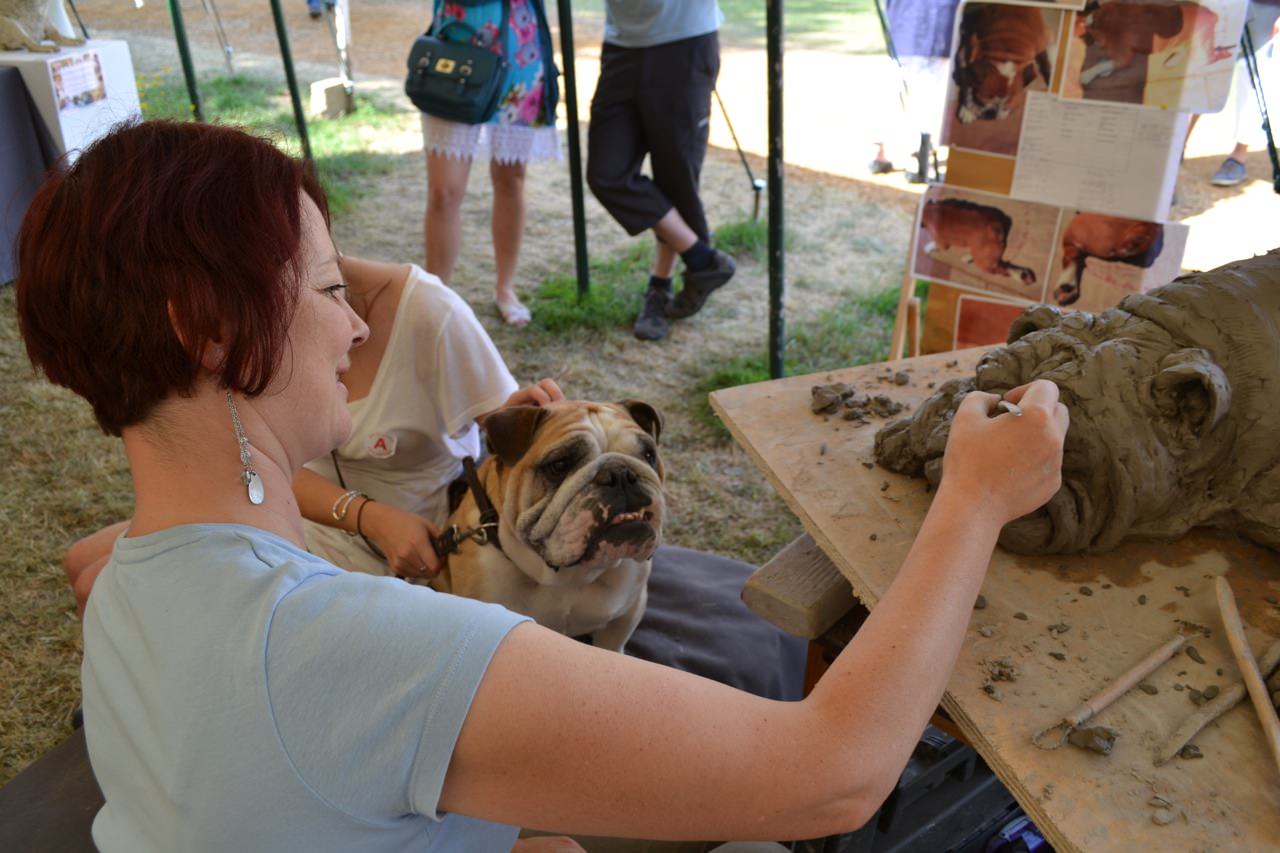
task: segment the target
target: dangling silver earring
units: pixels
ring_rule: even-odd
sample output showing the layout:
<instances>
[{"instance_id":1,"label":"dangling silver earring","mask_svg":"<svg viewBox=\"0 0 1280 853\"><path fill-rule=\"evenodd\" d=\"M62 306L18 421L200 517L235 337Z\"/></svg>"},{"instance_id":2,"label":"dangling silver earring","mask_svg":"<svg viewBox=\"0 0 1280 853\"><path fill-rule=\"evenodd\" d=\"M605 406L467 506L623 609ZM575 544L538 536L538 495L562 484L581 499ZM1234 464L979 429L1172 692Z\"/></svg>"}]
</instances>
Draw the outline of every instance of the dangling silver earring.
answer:
<instances>
[{"instance_id":1,"label":"dangling silver earring","mask_svg":"<svg viewBox=\"0 0 1280 853\"><path fill-rule=\"evenodd\" d=\"M231 417L240 455L240 460L243 466L241 477L246 486L250 504L259 505L263 503L265 496L265 491L263 483L258 473L252 468L249 444L236 408L231 391L227 389L226 398Z\"/></svg>"}]
</instances>

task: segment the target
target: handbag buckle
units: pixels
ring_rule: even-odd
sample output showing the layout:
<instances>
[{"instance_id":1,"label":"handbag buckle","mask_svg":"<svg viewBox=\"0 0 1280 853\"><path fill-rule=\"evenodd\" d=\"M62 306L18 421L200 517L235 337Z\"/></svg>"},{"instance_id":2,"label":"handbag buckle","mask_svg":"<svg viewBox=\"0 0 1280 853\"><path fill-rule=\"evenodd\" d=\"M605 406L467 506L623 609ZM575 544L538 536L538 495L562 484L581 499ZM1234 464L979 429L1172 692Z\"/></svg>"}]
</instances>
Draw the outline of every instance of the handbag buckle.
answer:
<instances>
[{"instance_id":1,"label":"handbag buckle","mask_svg":"<svg viewBox=\"0 0 1280 853\"><path fill-rule=\"evenodd\" d=\"M469 60L459 68L458 72L461 76L466 77L470 76L473 72L473 67L472 62Z\"/></svg>"},{"instance_id":2,"label":"handbag buckle","mask_svg":"<svg viewBox=\"0 0 1280 853\"><path fill-rule=\"evenodd\" d=\"M446 57L441 57L436 61L434 70L439 73L448 74L454 71L456 63L453 59Z\"/></svg>"}]
</instances>

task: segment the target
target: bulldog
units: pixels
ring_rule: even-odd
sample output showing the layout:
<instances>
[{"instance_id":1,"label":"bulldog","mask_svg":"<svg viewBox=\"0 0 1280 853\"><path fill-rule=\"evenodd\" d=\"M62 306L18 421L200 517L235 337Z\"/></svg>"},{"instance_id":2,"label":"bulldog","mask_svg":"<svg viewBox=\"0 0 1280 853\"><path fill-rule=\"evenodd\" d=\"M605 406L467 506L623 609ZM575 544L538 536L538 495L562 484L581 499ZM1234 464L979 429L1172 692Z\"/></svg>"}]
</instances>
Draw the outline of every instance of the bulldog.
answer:
<instances>
[{"instance_id":1,"label":"bulldog","mask_svg":"<svg viewBox=\"0 0 1280 853\"><path fill-rule=\"evenodd\" d=\"M645 402L626 400L616 404L565 400L540 407L511 407L487 417L484 428L491 453L475 472L481 491L454 483L453 493L465 490L448 520L464 533L461 544L432 584L435 589L502 605L556 631L620 653L644 613L652 555L660 544L665 513L663 466L657 448L663 422L659 413ZM496 534L465 539L465 531L480 530L485 502L497 511Z\"/></svg>"},{"instance_id":2,"label":"bulldog","mask_svg":"<svg viewBox=\"0 0 1280 853\"><path fill-rule=\"evenodd\" d=\"M1219 17L1212 9L1194 2L1137 2L1133 0L1090 0L1076 18L1075 35L1087 45L1096 45L1105 58L1080 72L1080 84L1087 87L1097 79L1128 68L1139 58L1145 63L1151 55L1167 53L1163 65L1167 68L1187 66L1191 53L1202 54L1206 65L1234 57L1234 47L1215 45L1215 33ZM1153 69L1148 69L1148 83L1152 80Z\"/></svg>"},{"instance_id":3,"label":"bulldog","mask_svg":"<svg viewBox=\"0 0 1280 853\"><path fill-rule=\"evenodd\" d=\"M997 394L1040 377L1055 382L1072 417L1064 448L1062 487L1046 506L1005 526L999 543L1015 553L1105 552L1127 539L1173 540L1199 524L1228 530L1280 551L1280 416L1275 389L1280 386L1280 249L1268 254L1180 278L1148 293L1128 295L1118 306L1099 313L1064 313L1049 305L1031 306L1012 326L1006 347L984 355L973 378L947 381L909 418L887 425L875 437L875 457L885 468L939 482L950 421L962 397L974 388Z\"/></svg>"},{"instance_id":4,"label":"bulldog","mask_svg":"<svg viewBox=\"0 0 1280 853\"><path fill-rule=\"evenodd\" d=\"M1004 119L1022 103L1027 88L1039 78L1048 86L1052 69L1049 48L1052 37L1039 8L995 3L970 3L963 6L952 78L958 89L956 116L961 123Z\"/></svg>"}]
</instances>

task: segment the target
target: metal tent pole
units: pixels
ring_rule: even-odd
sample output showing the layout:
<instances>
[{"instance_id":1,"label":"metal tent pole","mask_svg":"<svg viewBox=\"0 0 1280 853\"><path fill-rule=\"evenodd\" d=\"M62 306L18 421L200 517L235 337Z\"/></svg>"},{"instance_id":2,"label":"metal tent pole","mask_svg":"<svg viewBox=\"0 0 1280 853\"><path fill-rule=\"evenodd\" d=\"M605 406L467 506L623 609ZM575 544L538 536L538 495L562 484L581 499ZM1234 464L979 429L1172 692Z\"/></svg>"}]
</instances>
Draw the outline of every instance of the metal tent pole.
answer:
<instances>
[{"instance_id":1,"label":"metal tent pole","mask_svg":"<svg viewBox=\"0 0 1280 853\"><path fill-rule=\"evenodd\" d=\"M770 376L780 379L784 374L785 327L784 308L785 279L784 268L783 117L783 0L766 0L766 22L768 77L768 240L769 310L769 358Z\"/></svg>"},{"instance_id":2,"label":"metal tent pole","mask_svg":"<svg viewBox=\"0 0 1280 853\"><path fill-rule=\"evenodd\" d=\"M198 89L181 7L180 0L167 0L173 27L191 105L192 113L196 121L205 122Z\"/></svg>"},{"instance_id":3,"label":"metal tent pole","mask_svg":"<svg viewBox=\"0 0 1280 853\"><path fill-rule=\"evenodd\" d=\"M289 44L286 26L279 0L270 0L271 7L286 76L292 102L295 121L304 157L309 161L313 161L307 128Z\"/></svg>"},{"instance_id":4,"label":"metal tent pole","mask_svg":"<svg viewBox=\"0 0 1280 853\"><path fill-rule=\"evenodd\" d=\"M580 142L571 6L570 0L557 0L565 90L564 94L567 113L569 160L576 268L579 297L585 296L590 289Z\"/></svg>"}]
</instances>

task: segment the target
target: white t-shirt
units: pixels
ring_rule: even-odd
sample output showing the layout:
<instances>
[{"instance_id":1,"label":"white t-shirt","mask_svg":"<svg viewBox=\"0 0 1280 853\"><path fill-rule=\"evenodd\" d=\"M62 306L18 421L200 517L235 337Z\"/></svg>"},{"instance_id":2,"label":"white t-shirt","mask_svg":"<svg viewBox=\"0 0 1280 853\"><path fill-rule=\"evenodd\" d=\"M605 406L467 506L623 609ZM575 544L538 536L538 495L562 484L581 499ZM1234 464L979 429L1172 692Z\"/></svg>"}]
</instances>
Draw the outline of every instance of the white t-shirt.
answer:
<instances>
[{"instance_id":1,"label":"white t-shirt","mask_svg":"<svg viewBox=\"0 0 1280 853\"><path fill-rule=\"evenodd\" d=\"M519 388L493 343L465 301L434 276L413 265L401 296L388 344L367 397L348 404L354 422L351 438L336 450L346 486L402 510L415 513L441 526L448 516L447 485L462 473L462 458L481 454L480 434L474 418L499 407ZM305 526L308 550L346 569L386 574L387 567L361 540L338 529L307 521ZM307 468L331 481L338 482L331 459L326 455L307 464Z\"/></svg>"},{"instance_id":2,"label":"white t-shirt","mask_svg":"<svg viewBox=\"0 0 1280 853\"><path fill-rule=\"evenodd\" d=\"M89 758L106 800L93 825L93 841L104 853L180 853L184 851L509 851L517 829L455 815L437 816L439 795L461 726L493 653L507 633L524 618L497 606L432 591L389 578L342 571L270 533L240 524L183 525L137 538L120 537L88 603L84 624L83 702Z\"/></svg>"}]
</instances>

